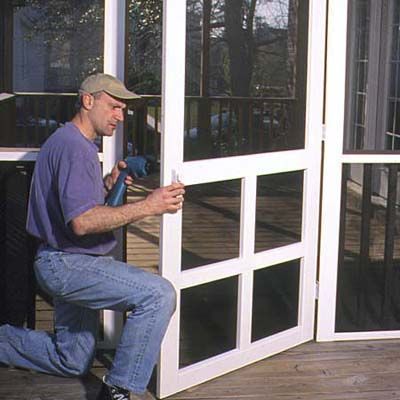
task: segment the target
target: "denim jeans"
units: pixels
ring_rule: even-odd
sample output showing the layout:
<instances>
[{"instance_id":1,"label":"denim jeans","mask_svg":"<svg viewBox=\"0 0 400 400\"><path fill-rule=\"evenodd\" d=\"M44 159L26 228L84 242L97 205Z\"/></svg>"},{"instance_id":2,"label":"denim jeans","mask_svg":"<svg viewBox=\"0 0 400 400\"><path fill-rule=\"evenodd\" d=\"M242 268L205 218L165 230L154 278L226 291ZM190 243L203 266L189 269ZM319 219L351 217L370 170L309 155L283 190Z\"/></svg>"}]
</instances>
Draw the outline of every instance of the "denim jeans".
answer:
<instances>
[{"instance_id":1,"label":"denim jeans","mask_svg":"<svg viewBox=\"0 0 400 400\"><path fill-rule=\"evenodd\" d=\"M105 382L138 393L145 391L158 356L162 339L175 308L176 297L174 287L163 278L105 256L95 256L67 253L49 248L44 248L38 252L34 266L38 283L54 300L54 334L6 325L0 326L0 362L10 365L63 376L82 376L90 369L95 353L100 309L106 309L124 312L129 311L115 355L112 366L105 377Z\"/></svg>"}]
</instances>

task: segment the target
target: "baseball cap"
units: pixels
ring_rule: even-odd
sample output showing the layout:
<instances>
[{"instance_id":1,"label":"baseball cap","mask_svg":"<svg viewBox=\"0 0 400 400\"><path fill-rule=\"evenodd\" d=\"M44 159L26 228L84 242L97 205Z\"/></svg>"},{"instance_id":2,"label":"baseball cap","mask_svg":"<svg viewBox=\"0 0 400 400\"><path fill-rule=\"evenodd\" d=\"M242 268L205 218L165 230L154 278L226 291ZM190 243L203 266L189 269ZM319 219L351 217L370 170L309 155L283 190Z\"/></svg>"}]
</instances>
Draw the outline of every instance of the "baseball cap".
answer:
<instances>
[{"instance_id":1,"label":"baseball cap","mask_svg":"<svg viewBox=\"0 0 400 400\"><path fill-rule=\"evenodd\" d=\"M122 82L118 79L111 75L102 73L97 73L87 77L81 84L79 91L89 93L94 93L103 91L112 96L121 99L136 99L140 98L140 96L128 90Z\"/></svg>"}]
</instances>

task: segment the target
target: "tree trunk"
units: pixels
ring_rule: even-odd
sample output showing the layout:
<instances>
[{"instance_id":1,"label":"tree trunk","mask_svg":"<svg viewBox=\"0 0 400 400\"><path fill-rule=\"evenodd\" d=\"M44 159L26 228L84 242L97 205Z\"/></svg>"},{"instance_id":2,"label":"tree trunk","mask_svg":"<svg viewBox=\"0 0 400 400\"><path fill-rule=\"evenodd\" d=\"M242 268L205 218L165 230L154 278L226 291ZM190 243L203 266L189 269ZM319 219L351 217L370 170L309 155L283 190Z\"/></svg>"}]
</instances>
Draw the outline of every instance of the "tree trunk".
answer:
<instances>
[{"instance_id":1,"label":"tree trunk","mask_svg":"<svg viewBox=\"0 0 400 400\"><path fill-rule=\"evenodd\" d=\"M244 19L245 7L244 0L226 0L225 9L225 21L226 37L228 45L230 71L231 93L233 96L246 97L250 96L250 86L252 77L254 60L253 25L254 11L256 1L252 0L249 7L248 18L244 27Z\"/></svg>"}]
</instances>

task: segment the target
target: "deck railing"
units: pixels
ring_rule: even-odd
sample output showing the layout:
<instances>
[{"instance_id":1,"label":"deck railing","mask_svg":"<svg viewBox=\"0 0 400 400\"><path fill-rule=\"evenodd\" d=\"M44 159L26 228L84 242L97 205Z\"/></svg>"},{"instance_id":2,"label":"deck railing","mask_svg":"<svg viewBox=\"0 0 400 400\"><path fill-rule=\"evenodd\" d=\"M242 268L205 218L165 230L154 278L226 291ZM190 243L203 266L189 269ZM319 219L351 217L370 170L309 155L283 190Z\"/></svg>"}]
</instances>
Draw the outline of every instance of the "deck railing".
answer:
<instances>
[{"instance_id":1,"label":"deck railing","mask_svg":"<svg viewBox=\"0 0 400 400\"><path fill-rule=\"evenodd\" d=\"M292 148L288 142L294 114L295 98L251 98L229 97L206 97L187 96L185 100L185 121L184 126L185 148L185 158L189 159L251 153ZM0 137L0 145L8 147L39 147L55 129L72 118L75 111L76 93L38 93L16 92L15 97L15 130ZM161 96L143 95L141 101L130 106L127 111L125 129L126 151L150 154L160 159L161 118Z\"/></svg>"},{"instance_id":2,"label":"deck railing","mask_svg":"<svg viewBox=\"0 0 400 400\"><path fill-rule=\"evenodd\" d=\"M16 124L14 144L18 147L36 147L41 145L49 135L55 131L59 126L72 118L75 110L76 94L72 93L37 93L17 92L15 100L16 112Z\"/></svg>"},{"instance_id":3,"label":"deck railing","mask_svg":"<svg viewBox=\"0 0 400 400\"><path fill-rule=\"evenodd\" d=\"M271 98L203 97L187 96L185 100L185 119L184 123L185 159L190 159L251 153L291 148L288 140L294 112L295 100L291 98ZM160 160L161 124L161 96L143 96L143 100L140 106L128 111L125 135L128 151L134 147L140 154L151 154Z\"/></svg>"},{"instance_id":4,"label":"deck railing","mask_svg":"<svg viewBox=\"0 0 400 400\"><path fill-rule=\"evenodd\" d=\"M336 313L337 325L337 331L390 330L398 330L400 325L399 314L399 295L395 285L400 276L400 253L399 230L400 212L399 189L399 164L373 164L367 163L355 168L352 173L352 164L343 164L342 183L338 267L338 296Z\"/></svg>"}]
</instances>

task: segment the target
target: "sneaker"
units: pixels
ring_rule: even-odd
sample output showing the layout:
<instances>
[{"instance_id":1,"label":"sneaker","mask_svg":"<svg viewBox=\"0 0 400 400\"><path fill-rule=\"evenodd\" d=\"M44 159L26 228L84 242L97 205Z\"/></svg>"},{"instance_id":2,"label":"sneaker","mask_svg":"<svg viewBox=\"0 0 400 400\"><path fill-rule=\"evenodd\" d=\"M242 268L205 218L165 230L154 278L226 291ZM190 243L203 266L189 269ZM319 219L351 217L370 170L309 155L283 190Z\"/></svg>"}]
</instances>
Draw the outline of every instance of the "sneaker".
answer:
<instances>
[{"instance_id":1,"label":"sneaker","mask_svg":"<svg viewBox=\"0 0 400 400\"><path fill-rule=\"evenodd\" d=\"M109 385L103 382L100 393L98 395L96 400L130 400L130 393L128 390L120 388L115 386Z\"/></svg>"}]
</instances>

